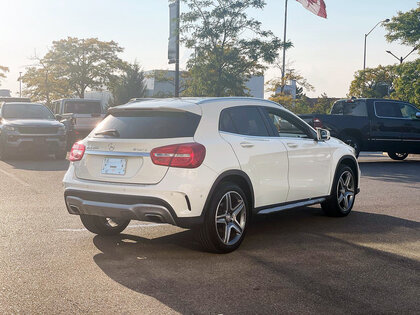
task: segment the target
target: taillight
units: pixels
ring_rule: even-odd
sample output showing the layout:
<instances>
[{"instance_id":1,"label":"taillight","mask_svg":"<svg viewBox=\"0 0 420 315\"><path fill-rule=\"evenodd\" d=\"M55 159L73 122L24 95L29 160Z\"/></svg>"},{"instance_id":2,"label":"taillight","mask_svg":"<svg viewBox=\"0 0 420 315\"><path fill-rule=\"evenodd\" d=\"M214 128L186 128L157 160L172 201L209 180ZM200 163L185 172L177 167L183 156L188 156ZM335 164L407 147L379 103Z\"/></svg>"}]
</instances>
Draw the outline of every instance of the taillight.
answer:
<instances>
[{"instance_id":1,"label":"taillight","mask_svg":"<svg viewBox=\"0 0 420 315\"><path fill-rule=\"evenodd\" d=\"M154 164L159 165L182 168L196 168L200 166L204 160L206 152L205 146L197 143L185 143L183 144L178 144L165 146L156 148L151 151L151 159Z\"/></svg>"},{"instance_id":2,"label":"taillight","mask_svg":"<svg viewBox=\"0 0 420 315\"><path fill-rule=\"evenodd\" d=\"M73 162L75 161L79 161L82 159L85 152L86 146L79 142L75 142L70 151L69 160Z\"/></svg>"},{"instance_id":3,"label":"taillight","mask_svg":"<svg viewBox=\"0 0 420 315\"><path fill-rule=\"evenodd\" d=\"M318 118L314 118L313 121L313 127L316 128L323 128L323 124L321 120Z\"/></svg>"}]
</instances>

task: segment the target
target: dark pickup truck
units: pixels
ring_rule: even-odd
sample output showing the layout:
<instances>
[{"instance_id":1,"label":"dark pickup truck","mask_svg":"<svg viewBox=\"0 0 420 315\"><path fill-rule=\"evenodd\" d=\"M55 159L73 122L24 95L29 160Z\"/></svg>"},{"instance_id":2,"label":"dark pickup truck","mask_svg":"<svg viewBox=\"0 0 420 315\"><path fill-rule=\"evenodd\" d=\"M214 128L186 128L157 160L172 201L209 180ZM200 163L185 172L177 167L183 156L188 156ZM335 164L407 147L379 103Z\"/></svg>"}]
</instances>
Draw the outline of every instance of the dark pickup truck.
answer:
<instances>
[{"instance_id":1,"label":"dark pickup truck","mask_svg":"<svg viewBox=\"0 0 420 315\"><path fill-rule=\"evenodd\" d=\"M322 114L300 115L300 117L312 126L316 128L324 128L329 130L331 135L354 147L357 155L362 151L380 151L387 152L392 159L399 160L405 159L410 153L415 154L420 154L420 110L415 106L409 103L400 101L385 99L351 99L347 100L340 100L334 103L330 114Z\"/></svg>"}]
</instances>

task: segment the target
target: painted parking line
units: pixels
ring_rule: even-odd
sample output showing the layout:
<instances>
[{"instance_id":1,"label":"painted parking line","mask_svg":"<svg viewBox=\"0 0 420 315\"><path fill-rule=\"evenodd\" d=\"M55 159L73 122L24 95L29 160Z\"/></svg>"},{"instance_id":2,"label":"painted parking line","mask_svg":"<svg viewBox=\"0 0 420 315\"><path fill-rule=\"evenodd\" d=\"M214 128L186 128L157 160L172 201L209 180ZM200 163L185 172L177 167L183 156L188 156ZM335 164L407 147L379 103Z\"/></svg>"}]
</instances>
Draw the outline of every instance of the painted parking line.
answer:
<instances>
[{"instance_id":1,"label":"painted parking line","mask_svg":"<svg viewBox=\"0 0 420 315\"><path fill-rule=\"evenodd\" d=\"M148 224L144 223L146 224L136 224L130 225L126 228L130 228L149 227L153 227L165 225L165 224L152 223ZM63 228L61 229L56 229L56 231L65 232L83 232L88 230L84 228Z\"/></svg>"},{"instance_id":2,"label":"painted parking line","mask_svg":"<svg viewBox=\"0 0 420 315\"><path fill-rule=\"evenodd\" d=\"M18 178L18 177L13 174L1 169L0 168L0 172L16 181L17 182L21 185L26 187L30 187L30 185L22 180Z\"/></svg>"}]
</instances>

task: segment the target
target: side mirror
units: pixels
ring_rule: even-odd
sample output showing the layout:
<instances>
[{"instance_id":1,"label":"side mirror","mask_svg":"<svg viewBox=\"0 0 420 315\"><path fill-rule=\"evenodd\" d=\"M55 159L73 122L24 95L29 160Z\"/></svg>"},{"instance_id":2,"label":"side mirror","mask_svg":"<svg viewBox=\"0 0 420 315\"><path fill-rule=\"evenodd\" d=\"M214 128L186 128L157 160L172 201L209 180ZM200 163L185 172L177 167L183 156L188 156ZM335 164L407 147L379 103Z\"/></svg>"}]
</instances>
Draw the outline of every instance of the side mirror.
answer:
<instances>
[{"instance_id":1,"label":"side mirror","mask_svg":"<svg viewBox=\"0 0 420 315\"><path fill-rule=\"evenodd\" d=\"M328 130L320 128L318 128L316 129L317 133L317 141L327 141L331 138L330 133Z\"/></svg>"},{"instance_id":2,"label":"side mirror","mask_svg":"<svg viewBox=\"0 0 420 315\"><path fill-rule=\"evenodd\" d=\"M417 119L420 119L420 112L417 112L415 116Z\"/></svg>"},{"instance_id":3,"label":"side mirror","mask_svg":"<svg viewBox=\"0 0 420 315\"><path fill-rule=\"evenodd\" d=\"M59 114L56 114L55 116L56 120L60 121L64 118Z\"/></svg>"}]
</instances>

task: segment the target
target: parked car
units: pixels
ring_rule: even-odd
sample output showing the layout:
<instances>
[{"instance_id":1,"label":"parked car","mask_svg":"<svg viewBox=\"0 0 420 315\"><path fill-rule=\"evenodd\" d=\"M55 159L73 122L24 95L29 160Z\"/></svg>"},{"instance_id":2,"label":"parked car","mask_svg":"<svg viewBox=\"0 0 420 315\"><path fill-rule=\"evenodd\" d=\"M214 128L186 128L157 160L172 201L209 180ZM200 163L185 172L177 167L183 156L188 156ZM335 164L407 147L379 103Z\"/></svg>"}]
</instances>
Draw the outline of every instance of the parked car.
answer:
<instances>
[{"instance_id":1,"label":"parked car","mask_svg":"<svg viewBox=\"0 0 420 315\"><path fill-rule=\"evenodd\" d=\"M361 151L380 151L387 152L390 158L397 160L404 160L410 153L415 154L420 153L420 110L415 106L409 103L400 101L385 99L351 99L347 100L338 100L333 106L329 115L318 114L308 115L300 115L300 117L312 126L328 129L332 135L353 146L356 151L356 156Z\"/></svg>"},{"instance_id":2,"label":"parked car","mask_svg":"<svg viewBox=\"0 0 420 315\"><path fill-rule=\"evenodd\" d=\"M7 97L0 97L0 103L20 102L30 102L30 100L29 98L19 97L11 97L5 96Z\"/></svg>"},{"instance_id":3,"label":"parked car","mask_svg":"<svg viewBox=\"0 0 420 315\"><path fill-rule=\"evenodd\" d=\"M56 159L65 159L67 154L66 147L66 129L64 125L56 120L53 114L48 108L41 104L18 102L12 102L8 103L0 103L0 159L5 160L13 153L21 153L28 150L36 150L39 152L47 154L55 154Z\"/></svg>"},{"instance_id":4,"label":"parked car","mask_svg":"<svg viewBox=\"0 0 420 315\"><path fill-rule=\"evenodd\" d=\"M68 130L68 144L70 149L72 144L81 139L85 138L105 116L100 100L80 99L62 99L52 102L53 111L59 121L65 124Z\"/></svg>"},{"instance_id":5,"label":"parked car","mask_svg":"<svg viewBox=\"0 0 420 315\"><path fill-rule=\"evenodd\" d=\"M353 148L336 139L330 138L327 130L315 130L295 115L276 103L264 100L248 98L205 98L201 99L166 99L127 104L110 109L107 118L85 139L73 145L69 158L71 163L63 181L65 189L65 201L69 214L80 215L82 223L89 231L101 235L113 235L122 232L133 219L168 223L187 228L197 228L203 245L207 250L224 253L232 251L240 245L248 228L250 216L260 214L266 214L292 208L320 203L326 214L332 216L347 216L351 210L358 192L360 174Z\"/></svg>"}]
</instances>

